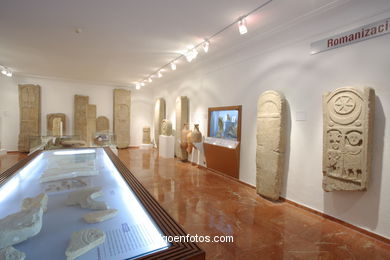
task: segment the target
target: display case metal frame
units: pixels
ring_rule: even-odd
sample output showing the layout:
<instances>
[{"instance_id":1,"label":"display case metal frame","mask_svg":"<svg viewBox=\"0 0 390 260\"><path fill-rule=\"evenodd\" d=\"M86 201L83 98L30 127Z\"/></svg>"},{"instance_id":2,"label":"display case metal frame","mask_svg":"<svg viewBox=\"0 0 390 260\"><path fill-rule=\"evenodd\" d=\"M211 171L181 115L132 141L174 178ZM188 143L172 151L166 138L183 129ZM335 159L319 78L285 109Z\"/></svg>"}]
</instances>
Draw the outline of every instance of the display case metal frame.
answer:
<instances>
[{"instance_id":1,"label":"display case metal frame","mask_svg":"<svg viewBox=\"0 0 390 260\"><path fill-rule=\"evenodd\" d=\"M150 215L157 224L165 236L187 236L187 233L183 229L162 207L157 201L143 186L130 171L112 151L109 147L102 147L114 165L141 202ZM194 243L192 242L171 242L171 246L166 249L147 255L141 257L136 259L189 259L200 260L205 259L205 252ZM23 159L7 170L0 174L0 187L10 179L19 170L43 152L41 150L35 152ZM84 147L79 149L86 149Z\"/></svg>"}]
</instances>

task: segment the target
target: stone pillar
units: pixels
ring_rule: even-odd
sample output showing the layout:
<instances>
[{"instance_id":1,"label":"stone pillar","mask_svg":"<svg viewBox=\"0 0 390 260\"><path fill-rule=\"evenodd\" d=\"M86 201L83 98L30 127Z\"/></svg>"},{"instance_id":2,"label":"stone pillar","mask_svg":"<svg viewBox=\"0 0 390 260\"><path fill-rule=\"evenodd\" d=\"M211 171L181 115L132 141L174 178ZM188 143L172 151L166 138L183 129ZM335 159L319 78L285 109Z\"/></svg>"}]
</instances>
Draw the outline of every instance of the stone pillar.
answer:
<instances>
[{"instance_id":1,"label":"stone pillar","mask_svg":"<svg viewBox=\"0 0 390 260\"><path fill-rule=\"evenodd\" d=\"M279 198L282 185L282 176L284 169L285 143L286 129L286 116L285 99L283 95L276 91L265 91L259 98L257 106L257 139L256 162L257 167L256 182L256 187L257 193L271 200L278 200Z\"/></svg>"},{"instance_id":2,"label":"stone pillar","mask_svg":"<svg viewBox=\"0 0 390 260\"><path fill-rule=\"evenodd\" d=\"M121 89L114 89L114 133L116 137L117 148L125 148L129 147L130 141L130 115L131 97L131 93L129 90Z\"/></svg>"},{"instance_id":3,"label":"stone pillar","mask_svg":"<svg viewBox=\"0 0 390 260\"><path fill-rule=\"evenodd\" d=\"M161 127L162 121L166 116L166 107L165 100L162 98L158 98L160 99L157 99L155 104L154 119L154 140L156 147L158 147L159 137L159 136L161 133Z\"/></svg>"},{"instance_id":4,"label":"stone pillar","mask_svg":"<svg viewBox=\"0 0 390 260\"><path fill-rule=\"evenodd\" d=\"M27 84L25 85L19 85L19 99L20 121L20 129L18 147L19 152L29 152L30 146L30 136L40 136L41 132L41 89L39 85L33 85Z\"/></svg>"},{"instance_id":5,"label":"stone pillar","mask_svg":"<svg viewBox=\"0 0 390 260\"><path fill-rule=\"evenodd\" d=\"M90 146L94 144L94 139L96 131L96 105L89 104L87 107L87 139L88 137L87 144Z\"/></svg>"},{"instance_id":6,"label":"stone pillar","mask_svg":"<svg viewBox=\"0 0 390 260\"><path fill-rule=\"evenodd\" d=\"M343 87L324 94L323 99L323 189L326 191L343 190L350 191L363 191L367 189L371 168L371 152L374 112L375 112L375 91L370 88L366 88L362 91L352 87Z\"/></svg>"},{"instance_id":7,"label":"stone pillar","mask_svg":"<svg viewBox=\"0 0 390 260\"><path fill-rule=\"evenodd\" d=\"M189 101L187 97L185 96L178 96L176 100L176 127L175 148L175 155L179 158L183 160L187 159L187 154L183 155L181 147L179 142L181 138L181 133L183 129L184 125L189 123Z\"/></svg>"},{"instance_id":8,"label":"stone pillar","mask_svg":"<svg viewBox=\"0 0 390 260\"><path fill-rule=\"evenodd\" d=\"M89 97L87 96L75 95L74 98L74 134L80 137L78 138L88 143L89 140L87 134L87 109L89 101Z\"/></svg>"}]
</instances>

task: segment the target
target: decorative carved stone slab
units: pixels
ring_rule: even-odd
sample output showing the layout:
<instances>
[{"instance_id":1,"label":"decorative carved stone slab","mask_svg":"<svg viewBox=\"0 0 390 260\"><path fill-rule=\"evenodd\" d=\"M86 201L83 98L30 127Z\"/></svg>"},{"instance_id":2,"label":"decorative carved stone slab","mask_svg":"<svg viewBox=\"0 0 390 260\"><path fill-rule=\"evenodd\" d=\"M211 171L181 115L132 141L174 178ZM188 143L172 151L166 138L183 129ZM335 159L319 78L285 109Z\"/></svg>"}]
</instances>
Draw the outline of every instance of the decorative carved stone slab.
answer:
<instances>
[{"instance_id":1,"label":"decorative carved stone slab","mask_svg":"<svg viewBox=\"0 0 390 260\"><path fill-rule=\"evenodd\" d=\"M29 210L21 211L17 213L8 216L0 220L0 248L4 248L24 241L40 232L42 225L42 219L43 209L40 207L34 207Z\"/></svg>"},{"instance_id":2,"label":"decorative carved stone slab","mask_svg":"<svg viewBox=\"0 0 390 260\"><path fill-rule=\"evenodd\" d=\"M276 91L266 91L258 98L257 111L257 139L256 162L257 167L256 186L257 193L271 200L278 200L280 195L281 187L281 182L284 166L285 136L285 127L286 118L285 99L283 95Z\"/></svg>"},{"instance_id":3,"label":"decorative carved stone slab","mask_svg":"<svg viewBox=\"0 0 390 260\"><path fill-rule=\"evenodd\" d=\"M350 87L343 87L331 92L324 94L323 99L323 190L328 191L340 190L355 191L366 190L371 170L371 150L374 114L375 108L375 91L370 88L366 88L362 91L358 89Z\"/></svg>"},{"instance_id":4,"label":"decorative carved stone slab","mask_svg":"<svg viewBox=\"0 0 390 260\"><path fill-rule=\"evenodd\" d=\"M162 98L158 98L155 104L154 119L154 140L156 147L158 147L159 137L160 134L161 136L161 125L162 121L166 116L166 107L165 100Z\"/></svg>"},{"instance_id":5,"label":"decorative carved stone slab","mask_svg":"<svg viewBox=\"0 0 390 260\"><path fill-rule=\"evenodd\" d=\"M151 132L150 127L143 127L143 134L142 143L145 144L150 144L151 142L151 138L150 136Z\"/></svg>"},{"instance_id":6,"label":"decorative carved stone slab","mask_svg":"<svg viewBox=\"0 0 390 260\"><path fill-rule=\"evenodd\" d=\"M80 140L82 140L88 143L87 126L87 112L89 100L88 96L75 95L74 98L74 134L78 136L79 136Z\"/></svg>"},{"instance_id":7,"label":"decorative carved stone slab","mask_svg":"<svg viewBox=\"0 0 390 260\"><path fill-rule=\"evenodd\" d=\"M87 144L91 146L94 142L95 135L96 131L96 105L88 104L87 109L87 134L88 140Z\"/></svg>"},{"instance_id":8,"label":"decorative carved stone slab","mask_svg":"<svg viewBox=\"0 0 390 260\"><path fill-rule=\"evenodd\" d=\"M98 229L86 229L78 232L74 232L71 237L71 239L68 247L66 250L65 255L67 256L67 260L72 260L84 254L99 245L105 242L105 233Z\"/></svg>"},{"instance_id":9,"label":"decorative carved stone slab","mask_svg":"<svg viewBox=\"0 0 390 260\"><path fill-rule=\"evenodd\" d=\"M64 133L65 133L66 129L66 115L62 113L53 113L51 114L47 114L47 135L59 136ZM56 123L59 119L60 122L62 122L62 133L61 131L58 127Z\"/></svg>"},{"instance_id":10,"label":"decorative carved stone slab","mask_svg":"<svg viewBox=\"0 0 390 260\"><path fill-rule=\"evenodd\" d=\"M181 133L183 128L185 124L188 124L189 120L189 99L185 96L178 96L176 100L176 128L175 149L175 155L182 160L186 160L187 158L187 154L182 154L182 150L179 142Z\"/></svg>"},{"instance_id":11,"label":"decorative carved stone slab","mask_svg":"<svg viewBox=\"0 0 390 260\"><path fill-rule=\"evenodd\" d=\"M99 116L98 118L97 116L96 123L96 131L99 132L108 132L109 130L109 119L107 117L103 116Z\"/></svg>"},{"instance_id":12,"label":"decorative carved stone slab","mask_svg":"<svg viewBox=\"0 0 390 260\"><path fill-rule=\"evenodd\" d=\"M171 136L172 134L172 123L167 119L163 119L162 123L161 124L161 134L167 136Z\"/></svg>"},{"instance_id":13,"label":"decorative carved stone slab","mask_svg":"<svg viewBox=\"0 0 390 260\"><path fill-rule=\"evenodd\" d=\"M93 187L95 188L91 188L75 191L70 193L66 201L66 205L71 206L78 205L82 208L87 208L97 210L105 210L108 208L105 202L103 201L96 201L95 198L97 198L103 195L102 188L100 187Z\"/></svg>"},{"instance_id":14,"label":"decorative carved stone slab","mask_svg":"<svg viewBox=\"0 0 390 260\"><path fill-rule=\"evenodd\" d=\"M18 148L20 152L29 152L30 147L30 143L29 136L39 136L41 133L40 122L41 124L41 89L39 85L19 85L19 99L20 121L20 128Z\"/></svg>"},{"instance_id":15,"label":"decorative carved stone slab","mask_svg":"<svg viewBox=\"0 0 390 260\"><path fill-rule=\"evenodd\" d=\"M47 194L43 193L42 193L37 196L32 198L25 198L22 203L22 210L29 210L35 207L41 207L43 210L43 212L47 212L48 197Z\"/></svg>"},{"instance_id":16,"label":"decorative carved stone slab","mask_svg":"<svg viewBox=\"0 0 390 260\"><path fill-rule=\"evenodd\" d=\"M117 148L127 148L130 143L130 115L131 97L131 93L129 90L121 89L114 89L114 133L116 137Z\"/></svg>"},{"instance_id":17,"label":"decorative carved stone slab","mask_svg":"<svg viewBox=\"0 0 390 260\"><path fill-rule=\"evenodd\" d=\"M0 260L24 260L26 256L25 253L22 252L15 249L14 247L10 246L5 248L4 248L0 250Z\"/></svg>"},{"instance_id":18,"label":"decorative carved stone slab","mask_svg":"<svg viewBox=\"0 0 390 260\"><path fill-rule=\"evenodd\" d=\"M95 212L88 213L83 217L86 222L89 223L96 223L104 221L112 218L116 216L118 212L118 210L114 209L108 209L110 210L93 211Z\"/></svg>"}]
</instances>

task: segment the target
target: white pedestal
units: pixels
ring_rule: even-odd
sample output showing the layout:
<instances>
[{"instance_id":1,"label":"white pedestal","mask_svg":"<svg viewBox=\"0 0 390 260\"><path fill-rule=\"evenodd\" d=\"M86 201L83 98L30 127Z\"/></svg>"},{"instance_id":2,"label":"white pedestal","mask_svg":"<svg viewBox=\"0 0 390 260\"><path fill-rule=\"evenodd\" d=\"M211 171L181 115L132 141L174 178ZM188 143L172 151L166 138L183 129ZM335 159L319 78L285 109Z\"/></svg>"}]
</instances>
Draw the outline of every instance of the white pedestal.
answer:
<instances>
[{"instance_id":1,"label":"white pedestal","mask_svg":"<svg viewBox=\"0 0 390 260\"><path fill-rule=\"evenodd\" d=\"M174 154L175 142L174 136L168 136L160 135L159 138L159 156L165 158L174 158Z\"/></svg>"},{"instance_id":2,"label":"white pedestal","mask_svg":"<svg viewBox=\"0 0 390 260\"><path fill-rule=\"evenodd\" d=\"M0 149L0 157L2 155L6 155L7 153L8 152L4 149Z\"/></svg>"},{"instance_id":3,"label":"white pedestal","mask_svg":"<svg viewBox=\"0 0 390 260\"><path fill-rule=\"evenodd\" d=\"M142 144L138 147L141 149L151 149L153 146L153 144Z\"/></svg>"}]
</instances>

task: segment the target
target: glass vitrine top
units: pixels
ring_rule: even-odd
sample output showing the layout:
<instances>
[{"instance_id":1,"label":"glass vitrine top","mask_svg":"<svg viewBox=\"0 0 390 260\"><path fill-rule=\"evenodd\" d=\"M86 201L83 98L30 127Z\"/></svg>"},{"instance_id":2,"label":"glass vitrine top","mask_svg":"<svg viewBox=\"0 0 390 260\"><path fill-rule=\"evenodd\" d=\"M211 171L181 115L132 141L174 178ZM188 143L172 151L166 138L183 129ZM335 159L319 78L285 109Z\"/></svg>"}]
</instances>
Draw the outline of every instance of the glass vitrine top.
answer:
<instances>
[{"instance_id":1,"label":"glass vitrine top","mask_svg":"<svg viewBox=\"0 0 390 260\"><path fill-rule=\"evenodd\" d=\"M20 211L23 199L36 196L41 193L46 193L48 197L48 211L43 214L42 229L38 234L21 243L14 245L16 249L25 253L27 259L66 259L65 254L72 233L83 229L94 228L102 230L106 234L105 242L76 259L126 259L146 255L167 248L171 245L163 239L163 233L118 171L102 147L93 149L58 150L44 151L14 175L0 187L0 219ZM85 222L82 216L93 211L75 206L66 206L67 196L73 191L101 187L103 195L95 200L105 202L110 209L118 209L118 214L113 218L99 223L91 224Z\"/></svg>"}]
</instances>

